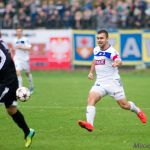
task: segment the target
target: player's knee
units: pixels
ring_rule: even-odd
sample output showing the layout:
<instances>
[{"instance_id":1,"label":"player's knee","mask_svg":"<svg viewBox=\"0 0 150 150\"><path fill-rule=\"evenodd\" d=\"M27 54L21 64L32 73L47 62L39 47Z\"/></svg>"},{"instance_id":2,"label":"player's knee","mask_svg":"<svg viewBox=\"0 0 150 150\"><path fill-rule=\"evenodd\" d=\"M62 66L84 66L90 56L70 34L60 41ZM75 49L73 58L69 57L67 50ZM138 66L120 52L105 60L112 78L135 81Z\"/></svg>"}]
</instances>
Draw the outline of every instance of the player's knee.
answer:
<instances>
[{"instance_id":1,"label":"player's knee","mask_svg":"<svg viewBox=\"0 0 150 150\"><path fill-rule=\"evenodd\" d=\"M17 112L17 108L13 106L14 107L10 106L11 107L7 108L7 112L10 116L16 113Z\"/></svg>"},{"instance_id":2,"label":"player's knee","mask_svg":"<svg viewBox=\"0 0 150 150\"><path fill-rule=\"evenodd\" d=\"M88 105L93 105L94 106L100 98L100 96L96 93L89 93L88 100Z\"/></svg>"},{"instance_id":3,"label":"player's knee","mask_svg":"<svg viewBox=\"0 0 150 150\"><path fill-rule=\"evenodd\" d=\"M128 103L120 103L120 107L124 109L130 109L130 105L129 107Z\"/></svg>"},{"instance_id":4,"label":"player's knee","mask_svg":"<svg viewBox=\"0 0 150 150\"><path fill-rule=\"evenodd\" d=\"M88 105L94 106L96 102L94 99L88 99Z\"/></svg>"},{"instance_id":5,"label":"player's knee","mask_svg":"<svg viewBox=\"0 0 150 150\"><path fill-rule=\"evenodd\" d=\"M21 73L18 69L16 72L17 76L21 76Z\"/></svg>"},{"instance_id":6,"label":"player's knee","mask_svg":"<svg viewBox=\"0 0 150 150\"><path fill-rule=\"evenodd\" d=\"M29 76L30 73L29 72L25 72L26 76Z\"/></svg>"}]
</instances>

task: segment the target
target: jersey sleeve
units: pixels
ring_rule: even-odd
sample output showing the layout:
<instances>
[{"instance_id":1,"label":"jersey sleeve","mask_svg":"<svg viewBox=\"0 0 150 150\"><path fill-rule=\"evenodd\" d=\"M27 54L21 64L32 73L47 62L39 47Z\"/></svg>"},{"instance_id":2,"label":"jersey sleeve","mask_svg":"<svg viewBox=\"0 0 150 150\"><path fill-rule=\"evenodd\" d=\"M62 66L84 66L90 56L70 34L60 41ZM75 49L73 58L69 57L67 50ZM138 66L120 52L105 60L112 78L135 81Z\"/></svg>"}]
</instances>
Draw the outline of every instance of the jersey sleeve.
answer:
<instances>
[{"instance_id":1,"label":"jersey sleeve","mask_svg":"<svg viewBox=\"0 0 150 150\"><path fill-rule=\"evenodd\" d=\"M93 50L93 52L94 56L98 54L99 50L98 47L95 47Z\"/></svg>"},{"instance_id":2,"label":"jersey sleeve","mask_svg":"<svg viewBox=\"0 0 150 150\"><path fill-rule=\"evenodd\" d=\"M6 61L6 57L3 51L0 49L0 71L2 69Z\"/></svg>"},{"instance_id":3,"label":"jersey sleeve","mask_svg":"<svg viewBox=\"0 0 150 150\"><path fill-rule=\"evenodd\" d=\"M110 57L114 62L115 60L116 59L121 59L119 54L114 48L111 52L111 57Z\"/></svg>"},{"instance_id":4,"label":"jersey sleeve","mask_svg":"<svg viewBox=\"0 0 150 150\"><path fill-rule=\"evenodd\" d=\"M16 49L16 47L18 44L17 43L17 39L14 39L13 44L13 48Z\"/></svg>"},{"instance_id":5,"label":"jersey sleeve","mask_svg":"<svg viewBox=\"0 0 150 150\"><path fill-rule=\"evenodd\" d=\"M28 46L26 47L31 48L31 45L28 39L26 37L25 39L25 46Z\"/></svg>"}]
</instances>

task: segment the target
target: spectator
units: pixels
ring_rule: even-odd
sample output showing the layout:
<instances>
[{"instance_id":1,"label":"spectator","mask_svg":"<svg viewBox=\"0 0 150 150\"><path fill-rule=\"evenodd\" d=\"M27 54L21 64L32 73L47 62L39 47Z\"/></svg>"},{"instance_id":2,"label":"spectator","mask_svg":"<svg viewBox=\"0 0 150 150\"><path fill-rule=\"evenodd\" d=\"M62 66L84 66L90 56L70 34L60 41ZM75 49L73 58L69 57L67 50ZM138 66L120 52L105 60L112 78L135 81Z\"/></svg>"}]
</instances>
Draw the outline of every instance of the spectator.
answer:
<instances>
[{"instance_id":1,"label":"spectator","mask_svg":"<svg viewBox=\"0 0 150 150\"><path fill-rule=\"evenodd\" d=\"M64 15L65 7L62 0L57 0L57 2L55 6L56 6L56 10L58 10L59 16L62 18Z\"/></svg>"},{"instance_id":2,"label":"spectator","mask_svg":"<svg viewBox=\"0 0 150 150\"><path fill-rule=\"evenodd\" d=\"M134 11L134 26L136 29L143 28L143 21L142 12L139 8L135 8Z\"/></svg>"},{"instance_id":3,"label":"spectator","mask_svg":"<svg viewBox=\"0 0 150 150\"><path fill-rule=\"evenodd\" d=\"M146 17L145 18L145 22L144 20L145 26L146 28L150 28L150 3L149 3L146 10L145 11Z\"/></svg>"},{"instance_id":4,"label":"spectator","mask_svg":"<svg viewBox=\"0 0 150 150\"><path fill-rule=\"evenodd\" d=\"M13 21L9 14L6 14L4 17L3 23L2 26L4 29L9 29L13 27Z\"/></svg>"},{"instance_id":5,"label":"spectator","mask_svg":"<svg viewBox=\"0 0 150 150\"><path fill-rule=\"evenodd\" d=\"M24 27L24 23L26 19L26 15L24 9L25 8L21 8L19 9L19 13L18 20L20 25Z\"/></svg>"},{"instance_id":6,"label":"spectator","mask_svg":"<svg viewBox=\"0 0 150 150\"><path fill-rule=\"evenodd\" d=\"M83 25L83 29L95 29L93 27L92 20L93 22L92 17L92 11L89 9L85 9L83 12L83 21L82 19Z\"/></svg>"},{"instance_id":7,"label":"spectator","mask_svg":"<svg viewBox=\"0 0 150 150\"><path fill-rule=\"evenodd\" d=\"M72 18L74 17L71 15L71 11L70 10L66 10L64 14L63 20L63 24L64 28L72 28L73 20Z\"/></svg>"},{"instance_id":8,"label":"spectator","mask_svg":"<svg viewBox=\"0 0 150 150\"><path fill-rule=\"evenodd\" d=\"M82 16L83 16L81 11L77 11L75 14L74 19L73 28L76 29L83 29L83 23Z\"/></svg>"},{"instance_id":9,"label":"spectator","mask_svg":"<svg viewBox=\"0 0 150 150\"><path fill-rule=\"evenodd\" d=\"M53 14L54 11L56 7L55 8L54 0L50 0L49 2L48 9L48 13L49 15Z\"/></svg>"},{"instance_id":10,"label":"spectator","mask_svg":"<svg viewBox=\"0 0 150 150\"><path fill-rule=\"evenodd\" d=\"M7 0L3 1L0 1L0 21L7 28L15 28L19 24L28 28L43 28L62 28L85 29L106 28L110 29L121 28L127 29L134 28L149 28L149 7L148 3L144 0L120 0L116 1L110 0L107 1L99 0L93 2L92 0L84 0L80 2L79 0L66 1L60 0L57 1L53 0L16 0L18 1L12 0ZM11 26L10 23L6 26L6 21L9 16L12 21ZM141 23L141 19L145 21L145 23ZM25 21L27 23L24 25Z\"/></svg>"},{"instance_id":11,"label":"spectator","mask_svg":"<svg viewBox=\"0 0 150 150\"><path fill-rule=\"evenodd\" d=\"M54 10L53 14L51 16L50 14L47 20L47 28L48 28L51 29L49 28L56 29L64 27L63 26L61 18L59 15L59 14L58 10Z\"/></svg>"},{"instance_id":12,"label":"spectator","mask_svg":"<svg viewBox=\"0 0 150 150\"><path fill-rule=\"evenodd\" d=\"M106 19L106 15L105 17L104 12L100 6L97 8L96 23L97 21L97 30L102 29L100 28L105 28L105 21L108 21Z\"/></svg>"},{"instance_id":13,"label":"spectator","mask_svg":"<svg viewBox=\"0 0 150 150\"><path fill-rule=\"evenodd\" d=\"M35 22L36 26L36 27L40 28L45 26L45 23L47 19L47 14L40 8L39 7L38 12L36 18L36 24Z\"/></svg>"},{"instance_id":14,"label":"spectator","mask_svg":"<svg viewBox=\"0 0 150 150\"><path fill-rule=\"evenodd\" d=\"M32 29L33 27L31 21L31 17L29 16L27 16L25 20L24 27L26 29Z\"/></svg>"}]
</instances>

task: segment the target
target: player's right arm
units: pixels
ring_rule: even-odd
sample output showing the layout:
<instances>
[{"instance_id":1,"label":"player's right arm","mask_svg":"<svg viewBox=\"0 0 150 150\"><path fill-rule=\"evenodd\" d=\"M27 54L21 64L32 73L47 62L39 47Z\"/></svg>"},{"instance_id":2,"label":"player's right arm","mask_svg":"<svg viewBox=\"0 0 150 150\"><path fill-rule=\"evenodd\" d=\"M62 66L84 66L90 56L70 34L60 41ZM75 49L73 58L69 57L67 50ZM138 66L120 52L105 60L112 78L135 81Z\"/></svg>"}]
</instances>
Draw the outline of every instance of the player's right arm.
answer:
<instances>
[{"instance_id":1,"label":"player's right arm","mask_svg":"<svg viewBox=\"0 0 150 150\"><path fill-rule=\"evenodd\" d=\"M19 49L26 51L28 51L32 48L31 47L30 45L17 45L16 48Z\"/></svg>"},{"instance_id":2,"label":"player's right arm","mask_svg":"<svg viewBox=\"0 0 150 150\"><path fill-rule=\"evenodd\" d=\"M16 44L16 41L15 43L15 47L14 45L15 49L19 49L25 51L30 51L31 49L31 45L28 40L29 39L24 38L21 40L25 43L21 44L22 43Z\"/></svg>"},{"instance_id":3,"label":"player's right arm","mask_svg":"<svg viewBox=\"0 0 150 150\"><path fill-rule=\"evenodd\" d=\"M118 52L116 50L112 53L112 57L111 57L113 61L112 67L118 67L122 65L122 62Z\"/></svg>"},{"instance_id":4,"label":"player's right arm","mask_svg":"<svg viewBox=\"0 0 150 150\"><path fill-rule=\"evenodd\" d=\"M2 50L0 48L0 71L2 69L6 61L6 56Z\"/></svg>"},{"instance_id":5,"label":"player's right arm","mask_svg":"<svg viewBox=\"0 0 150 150\"><path fill-rule=\"evenodd\" d=\"M93 59L91 66L90 71L88 75L88 79L93 80L94 78L95 65L95 60Z\"/></svg>"}]
</instances>

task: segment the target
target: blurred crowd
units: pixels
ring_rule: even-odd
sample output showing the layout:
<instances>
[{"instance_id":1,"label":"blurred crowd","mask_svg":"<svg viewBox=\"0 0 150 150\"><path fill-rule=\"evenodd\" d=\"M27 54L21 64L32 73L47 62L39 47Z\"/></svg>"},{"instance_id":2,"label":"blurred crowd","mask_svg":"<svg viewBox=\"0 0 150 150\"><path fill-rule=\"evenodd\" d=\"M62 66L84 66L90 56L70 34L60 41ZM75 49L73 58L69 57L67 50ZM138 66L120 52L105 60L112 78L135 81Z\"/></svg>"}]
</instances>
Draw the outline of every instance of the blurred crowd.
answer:
<instances>
[{"instance_id":1,"label":"blurred crowd","mask_svg":"<svg viewBox=\"0 0 150 150\"><path fill-rule=\"evenodd\" d=\"M11 29L16 28L17 25L21 25L23 28L30 29L40 28L55 29L99 29L101 28L114 29L118 28L123 29L150 29L150 4L144 0L95 0L97 1L89 0L56 0L0 0L0 20L1 28L7 29Z\"/></svg>"}]
</instances>

